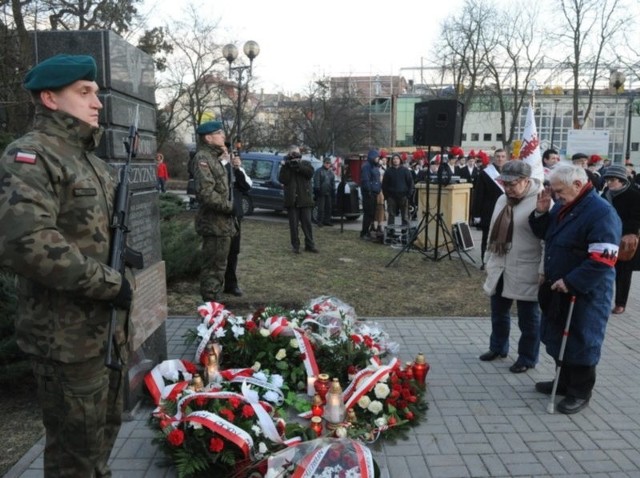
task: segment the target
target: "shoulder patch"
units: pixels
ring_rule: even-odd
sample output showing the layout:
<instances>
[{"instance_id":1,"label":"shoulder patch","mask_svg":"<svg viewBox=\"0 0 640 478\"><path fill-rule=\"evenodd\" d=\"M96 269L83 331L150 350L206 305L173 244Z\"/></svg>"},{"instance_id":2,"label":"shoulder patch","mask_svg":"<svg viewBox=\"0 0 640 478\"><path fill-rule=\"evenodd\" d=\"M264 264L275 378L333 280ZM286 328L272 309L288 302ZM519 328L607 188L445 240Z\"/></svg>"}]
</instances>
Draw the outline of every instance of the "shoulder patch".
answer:
<instances>
[{"instance_id":1,"label":"shoulder patch","mask_svg":"<svg viewBox=\"0 0 640 478\"><path fill-rule=\"evenodd\" d=\"M18 151L16 154L15 158L15 162L17 162L29 164L36 164L36 160L37 156L35 153L26 151Z\"/></svg>"},{"instance_id":2,"label":"shoulder patch","mask_svg":"<svg viewBox=\"0 0 640 478\"><path fill-rule=\"evenodd\" d=\"M200 167L208 167L208 163L205 161L200 161L199 164Z\"/></svg>"}]
</instances>

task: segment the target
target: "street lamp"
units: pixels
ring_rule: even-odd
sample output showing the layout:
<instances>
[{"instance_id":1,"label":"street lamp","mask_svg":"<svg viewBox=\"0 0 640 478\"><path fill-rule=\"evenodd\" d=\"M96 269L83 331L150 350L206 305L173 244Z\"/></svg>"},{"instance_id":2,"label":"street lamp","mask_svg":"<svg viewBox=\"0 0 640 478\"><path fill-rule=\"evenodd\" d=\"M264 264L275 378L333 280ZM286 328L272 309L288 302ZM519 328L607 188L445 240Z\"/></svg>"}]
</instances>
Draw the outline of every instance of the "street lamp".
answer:
<instances>
[{"instance_id":1,"label":"street lamp","mask_svg":"<svg viewBox=\"0 0 640 478\"><path fill-rule=\"evenodd\" d=\"M628 116L627 121L626 141L625 158L625 163L630 161L631 130L634 95L630 93L629 94L627 113ZM610 86L616 90L616 95L619 93L623 86L626 79L624 74L617 70L612 70L610 76Z\"/></svg>"},{"instance_id":2,"label":"street lamp","mask_svg":"<svg viewBox=\"0 0 640 478\"><path fill-rule=\"evenodd\" d=\"M229 62L229 76L231 77L235 74L237 78L237 100L236 123L236 128L235 149L241 150L242 145L242 127L241 123L242 103L243 80L245 79L244 74L247 73L246 81L246 85L248 89L248 81L252 75L252 68L253 60L257 57L260 52L260 48L257 42L253 41L247 41L242 48L245 55L249 60L249 65L232 66L233 62L238 58L238 48L233 44L228 44L223 47L222 52L223 57Z\"/></svg>"}]
</instances>

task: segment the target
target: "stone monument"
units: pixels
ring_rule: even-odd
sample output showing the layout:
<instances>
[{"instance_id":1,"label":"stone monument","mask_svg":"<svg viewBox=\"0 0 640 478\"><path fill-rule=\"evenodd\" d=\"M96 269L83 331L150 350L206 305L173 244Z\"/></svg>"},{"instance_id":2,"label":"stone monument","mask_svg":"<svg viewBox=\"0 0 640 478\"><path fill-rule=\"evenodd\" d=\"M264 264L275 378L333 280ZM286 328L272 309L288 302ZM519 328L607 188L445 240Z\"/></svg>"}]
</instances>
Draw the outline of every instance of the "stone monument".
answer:
<instances>
[{"instance_id":1,"label":"stone monument","mask_svg":"<svg viewBox=\"0 0 640 478\"><path fill-rule=\"evenodd\" d=\"M138 126L140 137L137 154L132 163L129 177L132 194L130 201L128 246L144 254L144 269L135 272L136 288L131 316L133 331L130 341L130 356L124 409L131 411L139 401L143 392L145 374L167 356L165 321L167 317L167 300L165 266L161 253L159 209L155 162L156 144L156 115L154 65L152 58L111 31L49 31L33 33L34 64L59 53L92 55L98 66L97 82L100 88L100 98L103 105L99 124L106 130L95 154L118 168L128 156L123 141L127 138L129 126L133 124L138 110Z\"/></svg>"}]
</instances>

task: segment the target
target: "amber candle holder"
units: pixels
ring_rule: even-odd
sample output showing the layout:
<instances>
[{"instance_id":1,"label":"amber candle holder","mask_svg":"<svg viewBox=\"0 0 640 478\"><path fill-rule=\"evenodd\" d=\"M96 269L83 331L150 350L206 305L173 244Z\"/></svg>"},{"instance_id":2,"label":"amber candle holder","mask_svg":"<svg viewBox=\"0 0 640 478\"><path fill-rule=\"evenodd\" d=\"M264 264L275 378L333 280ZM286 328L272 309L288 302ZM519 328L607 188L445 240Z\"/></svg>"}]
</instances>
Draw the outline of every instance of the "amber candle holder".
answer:
<instances>
[{"instance_id":1,"label":"amber candle holder","mask_svg":"<svg viewBox=\"0 0 640 478\"><path fill-rule=\"evenodd\" d=\"M314 397L311 409L312 416L322 417L324 411L322 398L317 394Z\"/></svg>"},{"instance_id":2,"label":"amber candle holder","mask_svg":"<svg viewBox=\"0 0 640 478\"><path fill-rule=\"evenodd\" d=\"M327 402L326 401L326 396L328 392L330 387L329 376L326 374L319 374L316 379L314 386L316 392L321 398L323 403Z\"/></svg>"},{"instance_id":3,"label":"amber candle holder","mask_svg":"<svg viewBox=\"0 0 640 478\"><path fill-rule=\"evenodd\" d=\"M311 418L311 422L310 429L314 431L317 436L321 436L323 431L322 418L318 416L315 416Z\"/></svg>"},{"instance_id":4,"label":"amber candle holder","mask_svg":"<svg viewBox=\"0 0 640 478\"><path fill-rule=\"evenodd\" d=\"M413 374L415 378L419 383L423 385L425 384L426 376L430 368L430 367L422 353L419 353L416 358L413 367Z\"/></svg>"}]
</instances>

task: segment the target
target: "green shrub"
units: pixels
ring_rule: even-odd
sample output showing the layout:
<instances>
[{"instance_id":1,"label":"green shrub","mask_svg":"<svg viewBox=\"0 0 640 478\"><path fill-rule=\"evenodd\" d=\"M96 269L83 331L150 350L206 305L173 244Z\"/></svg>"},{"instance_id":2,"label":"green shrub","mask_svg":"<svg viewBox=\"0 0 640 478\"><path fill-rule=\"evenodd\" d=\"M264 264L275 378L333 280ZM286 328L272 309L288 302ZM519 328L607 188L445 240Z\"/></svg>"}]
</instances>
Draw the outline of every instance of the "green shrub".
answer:
<instances>
[{"instance_id":1,"label":"green shrub","mask_svg":"<svg viewBox=\"0 0 640 478\"><path fill-rule=\"evenodd\" d=\"M15 276L7 271L0 269L0 385L13 384L20 380L24 379L25 374L29 374L30 366L26 355L17 346L15 334L15 320L17 313L17 298L15 286Z\"/></svg>"},{"instance_id":2,"label":"green shrub","mask_svg":"<svg viewBox=\"0 0 640 478\"><path fill-rule=\"evenodd\" d=\"M162 256L166 266L166 279L168 283L183 279L193 279L198 277L200 272L199 255L201 240L194 230L194 213L186 211L184 204L179 196L168 193L160 196L160 214L162 219L160 223L162 251Z\"/></svg>"}]
</instances>

